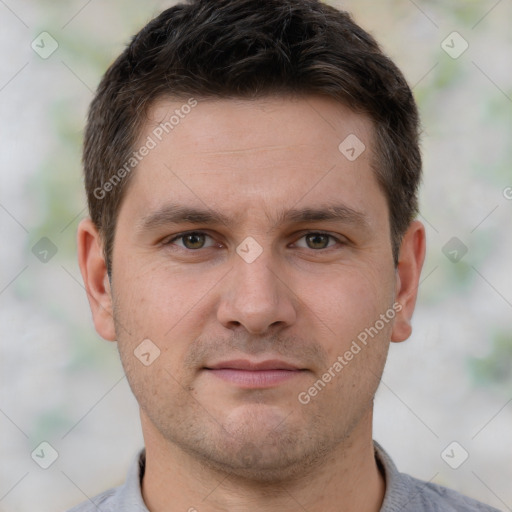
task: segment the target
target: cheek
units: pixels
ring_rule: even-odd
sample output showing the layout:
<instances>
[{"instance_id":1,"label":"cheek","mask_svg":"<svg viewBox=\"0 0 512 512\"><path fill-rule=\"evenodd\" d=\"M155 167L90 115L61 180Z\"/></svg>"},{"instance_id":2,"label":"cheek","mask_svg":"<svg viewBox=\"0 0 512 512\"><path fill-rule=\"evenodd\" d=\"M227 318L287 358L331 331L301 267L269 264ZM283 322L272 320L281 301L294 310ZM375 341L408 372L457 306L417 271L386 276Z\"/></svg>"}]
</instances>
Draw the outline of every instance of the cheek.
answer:
<instances>
[{"instance_id":1,"label":"cheek","mask_svg":"<svg viewBox=\"0 0 512 512\"><path fill-rule=\"evenodd\" d=\"M312 311L322 330L326 332L330 338L335 338L340 343L346 343L355 338L360 332L374 324L392 306L394 289L394 281L390 278L386 280L383 276L389 275L389 270L381 268L369 269L345 268L324 277L316 276L314 284L308 279L303 279L300 286L303 292L299 292L308 310Z\"/></svg>"},{"instance_id":2,"label":"cheek","mask_svg":"<svg viewBox=\"0 0 512 512\"><path fill-rule=\"evenodd\" d=\"M328 365L314 376L308 386L301 390L303 400L310 400L311 409L320 416L324 415L326 410L339 410L337 417L359 419L370 404L380 381L388 350L395 311L393 307L393 283L391 279L381 279L386 275L384 269L368 271L353 270L340 273L337 277L322 282L322 286L312 289L305 301L308 317L315 325L309 327L314 332L318 343L322 344L328 354ZM331 417L324 417L325 422L331 421Z\"/></svg>"},{"instance_id":3,"label":"cheek","mask_svg":"<svg viewBox=\"0 0 512 512\"><path fill-rule=\"evenodd\" d=\"M120 314L132 326L134 331L139 333L144 331L146 336L153 336L157 339L165 340L170 337L174 337L174 332L179 331L182 325L189 323L193 316L197 322L196 310L200 309L201 302L219 279L218 272L204 272L200 275L192 270L181 270L171 269L166 265L161 265L141 272L126 274L131 276L121 281L116 294L120 298L119 305Z\"/></svg>"},{"instance_id":4,"label":"cheek","mask_svg":"<svg viewBox=\"0 0 512 512\"><path fill-rule=\"evenodd\" d=\"M207 300L212 290L224 273L214 272L202 272L200 279L197 272L182 271L178 272L167 265L152 266L138 272L125 268L125 279L121 271L117 276L119 284L114 287L116 328L120 353L127 373L138 386L151 386L158 381L164 388L180 394L182 390L176 386L177 381L186 388L190 386L194 376L182 365L190 349L190 344L205 331L205 325L214 310L214 305ZM149 352L154 351L157 356L151 366L145 368L133 353L148 353L147 348L138 350L140 345L148 339L158 348L153 348L149 344ZM159 394L156 388L153 393Z\"/></svg>"},{"instance_id":5,"label":"cheek","mask_svg":"<svg viewBox=\"0 0 512 512\"><path fill-rule=\"evenodd\" d=\"M190 322L193 317L191 311L196 300L180 290L188 288L179 286L178 280L173 280L173 287L156 272L146 272L129 279L124 279L114 290L116 299L115 314L119 351L124 368L133 391L141 404L158 403L163 392L171 396L179 397L189 385L190 376L185 372L180 362L184 359L189 343L200 334L194 330L198 322Z\"/></svg>"}]
</instances>

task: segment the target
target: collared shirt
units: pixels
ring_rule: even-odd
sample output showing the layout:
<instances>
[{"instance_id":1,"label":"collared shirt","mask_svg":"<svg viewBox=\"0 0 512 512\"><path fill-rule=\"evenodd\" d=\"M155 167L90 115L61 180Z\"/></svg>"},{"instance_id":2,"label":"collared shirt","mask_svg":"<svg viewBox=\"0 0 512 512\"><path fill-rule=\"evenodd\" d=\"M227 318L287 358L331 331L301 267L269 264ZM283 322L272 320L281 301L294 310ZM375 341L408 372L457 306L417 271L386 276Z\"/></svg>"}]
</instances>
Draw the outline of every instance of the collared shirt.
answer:
<instances>
[{"instance_id":1,"label":"collared shirt","mask_svg":"<svg viewBox=\"0 0 512 512\"><path fill-rule=\"evenodd\" d=\"M500 512L499 510L465 496L455 491L430 482L425 482L399 472L390 457L378 443L374 441L375 455L378 464L385 476L386 486L385 496L380 512ZM123 485L107 491L101 494L92 500L72 508L69 512L149 512L143 501L141 490L141 484L145 466L145 451L141 450L130 469L126 481Z\"/></svg>"}]
</instances>

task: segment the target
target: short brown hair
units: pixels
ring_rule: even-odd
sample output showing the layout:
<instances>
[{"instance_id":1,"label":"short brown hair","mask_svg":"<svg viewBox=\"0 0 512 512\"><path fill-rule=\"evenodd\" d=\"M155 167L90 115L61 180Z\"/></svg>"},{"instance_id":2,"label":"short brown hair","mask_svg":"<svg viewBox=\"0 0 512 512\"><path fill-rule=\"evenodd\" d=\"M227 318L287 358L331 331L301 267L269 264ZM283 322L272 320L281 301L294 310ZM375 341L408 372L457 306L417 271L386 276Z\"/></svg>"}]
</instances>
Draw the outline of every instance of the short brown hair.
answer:
<instances>
[{"instance_id":1,"label":"short brown hair","mask_svg":"<svg viewBox=\"0 0 512 512\"><path fill-rule=\"evenodd\" d=\"M104 74L90 107L84 142L83 159L87 195L90 214L103 239L107 268L111 271L111 258L117 215L131 174L120 171L134 149L150 105L158 98L255 98L273 94L319 94L332 98L369 117L375 128L374 168L377 179L386 197L389 210L393 255L396 266L402 237L418 210L417 191L421 175L421 156L419 146L419 122L417 108L410 89L400 70L382 51L375 39L356 24L349 14L316 0L191 0L167 9L145 26ZM117 172L118 182L111 183Z\"/></svg>"}]
</instances>

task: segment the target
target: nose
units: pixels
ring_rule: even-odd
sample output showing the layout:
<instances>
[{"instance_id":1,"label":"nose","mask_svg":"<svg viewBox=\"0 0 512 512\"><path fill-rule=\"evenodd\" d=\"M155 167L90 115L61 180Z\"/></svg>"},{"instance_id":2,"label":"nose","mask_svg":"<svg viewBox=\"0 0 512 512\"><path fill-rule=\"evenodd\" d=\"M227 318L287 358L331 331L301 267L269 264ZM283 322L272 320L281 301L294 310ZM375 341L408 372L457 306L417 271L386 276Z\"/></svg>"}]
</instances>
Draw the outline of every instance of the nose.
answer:
<instances>
[{"instance_id":1,"label":"nose","mask_svg":"<svg viewBox=\"0 0 512 512\"><path fill-rule=\"evenodd\" d=\"M255 260L249 263L237 255L234 255L234 267L225 280L217 313L218 321L225 327L229 329L243 327L249 334L269 334L272 329L284 328L294 323L296 318L296 297L286 282L286 276L282 271L274 270L277 266L272 260L271 251L267 249Z\"/></svg>"}]
</instances>

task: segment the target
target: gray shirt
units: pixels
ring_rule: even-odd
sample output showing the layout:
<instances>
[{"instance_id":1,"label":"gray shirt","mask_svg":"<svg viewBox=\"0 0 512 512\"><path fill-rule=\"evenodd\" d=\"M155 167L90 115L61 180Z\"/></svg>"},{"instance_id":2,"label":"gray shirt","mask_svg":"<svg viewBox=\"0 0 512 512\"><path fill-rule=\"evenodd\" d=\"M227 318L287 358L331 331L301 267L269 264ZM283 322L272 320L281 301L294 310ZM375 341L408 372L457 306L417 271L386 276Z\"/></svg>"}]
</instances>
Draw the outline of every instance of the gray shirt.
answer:
<instances>
[{"instance_id":1,"label":"gray shirt","mask_svg":"<svg viewBox=\"0 0 512 512\"><path fill-rule=\"evenodd\" d=\"M457 492L433 483L421 481L406 474L400 473L389 456L378 443L374 441L376 459L385 476L386 484L386 490L384 499L380 512L500 512L494 508L467 497ZM142 449L130 469L126 481L123 485L105 492L90 501L84 503L73 508L68 512L149 512L143 501L141 491L141 484L145 466L145 453Z\"/></svg>"}]
</instances>

